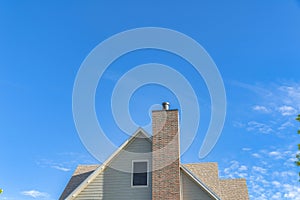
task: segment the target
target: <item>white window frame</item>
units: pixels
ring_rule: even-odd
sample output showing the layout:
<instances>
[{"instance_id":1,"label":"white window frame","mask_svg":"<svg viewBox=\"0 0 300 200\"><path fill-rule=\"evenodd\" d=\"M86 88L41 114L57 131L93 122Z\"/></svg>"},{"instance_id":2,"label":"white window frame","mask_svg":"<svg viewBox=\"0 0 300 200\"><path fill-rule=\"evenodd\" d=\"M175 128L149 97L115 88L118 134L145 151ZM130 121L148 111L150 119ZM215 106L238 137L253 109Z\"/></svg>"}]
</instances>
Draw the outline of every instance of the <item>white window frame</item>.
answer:
<instances>
[{"instance_id":1,"label":"white window frame","mask_svg":"<svg viewBox=\"0 0 300 200\"><path fill-rule=\"evenodd\" d=\"M132 164L131 177L131 187L136 188L144 188L149 187L149 160L132 160ZM146 162L147 164L147 185L133 185L133 181L134 169L134 163L136 162Z\"/></svg>"}]
</instances>

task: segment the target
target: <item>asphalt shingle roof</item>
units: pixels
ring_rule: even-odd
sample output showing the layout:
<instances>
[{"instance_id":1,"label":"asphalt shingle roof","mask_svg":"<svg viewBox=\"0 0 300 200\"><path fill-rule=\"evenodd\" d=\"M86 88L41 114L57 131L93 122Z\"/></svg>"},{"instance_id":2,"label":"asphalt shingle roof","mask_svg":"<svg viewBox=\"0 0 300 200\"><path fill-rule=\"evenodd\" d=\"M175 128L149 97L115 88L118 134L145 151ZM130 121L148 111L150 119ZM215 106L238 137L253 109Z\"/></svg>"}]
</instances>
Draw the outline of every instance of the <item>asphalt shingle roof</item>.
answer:
<instances>
[{"instance_id":1,"label":"asphalt shingle roof","mask_svg":"<svg viewBox=\"0 0 300 200\"><path fill-rule=\"evenodd\" d=\"M223 200L233 200L231 199L247 200L249 199L248 195L248 191L245 179L219 179L218 172L218 167L217 163L208 162L210 163L203 163L183 164L187 168L199 179L210 189L219 196ZM83 181L87 179L87 177L93 173L100 165L79 165L76 169L61 196L58 200L63 200L75 190Z\"/></svg>"},{"instance_id":2,"label":"asphalt shingle roof","mask_svg":"<svg viewBox=\"0 0 300 200\"><path fill-rule=\"evenodd\" d=\"M101 165L79 165L76 169L66 187L59 199L59 200L63 200L69 196L86 178L96 170L96 168L100 166Z\"/></svg>"}]
</instances>

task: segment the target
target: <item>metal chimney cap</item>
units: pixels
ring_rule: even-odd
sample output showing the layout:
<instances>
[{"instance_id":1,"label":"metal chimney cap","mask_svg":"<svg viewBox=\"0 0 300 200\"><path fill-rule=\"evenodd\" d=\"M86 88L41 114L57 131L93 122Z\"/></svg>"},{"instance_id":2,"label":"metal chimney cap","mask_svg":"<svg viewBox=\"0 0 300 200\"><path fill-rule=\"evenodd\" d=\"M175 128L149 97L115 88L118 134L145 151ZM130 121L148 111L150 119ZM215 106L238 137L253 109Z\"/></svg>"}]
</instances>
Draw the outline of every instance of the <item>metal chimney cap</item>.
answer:
<instances>
[{"instance_id":1,"label":"metal chimney cap","mask_svg":"<svg viewBox=\"0 0 300 200\"><path fill-rule=\"evenodd\" d=\"M164 110L169 110L170 103L168 102L164 102L162 103L163 109Z\"/></svg>"}]
</instances>

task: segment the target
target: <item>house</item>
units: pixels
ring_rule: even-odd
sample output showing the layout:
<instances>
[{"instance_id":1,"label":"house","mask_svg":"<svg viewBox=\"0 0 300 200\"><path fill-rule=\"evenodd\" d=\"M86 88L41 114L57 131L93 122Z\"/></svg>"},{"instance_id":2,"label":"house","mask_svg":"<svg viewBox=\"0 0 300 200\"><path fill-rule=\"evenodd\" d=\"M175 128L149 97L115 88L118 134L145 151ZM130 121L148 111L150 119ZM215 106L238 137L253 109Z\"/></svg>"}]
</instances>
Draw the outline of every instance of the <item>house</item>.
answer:
<instances>
[{"instance_id":1,"label":"house","mask_svg":"<svg viewBox=\"0 0 300 200\"><path fill-rule=\"evenodd\" d=\"M152 111L152 128L153 136L151 137L141 128L136 131L108 160L101 165L86 165L78 166L62 194L59 200L93 200L107 199L168 200L249 200L248 191L245 179L231 179L227 180L219 179L217 163L202 163L184 164L180 163L179 155L179 119L178 110L170 110L168 103L163 103L163 110ZM123 170L119 170L121 166Z\"/></svg>"}]
</instances>

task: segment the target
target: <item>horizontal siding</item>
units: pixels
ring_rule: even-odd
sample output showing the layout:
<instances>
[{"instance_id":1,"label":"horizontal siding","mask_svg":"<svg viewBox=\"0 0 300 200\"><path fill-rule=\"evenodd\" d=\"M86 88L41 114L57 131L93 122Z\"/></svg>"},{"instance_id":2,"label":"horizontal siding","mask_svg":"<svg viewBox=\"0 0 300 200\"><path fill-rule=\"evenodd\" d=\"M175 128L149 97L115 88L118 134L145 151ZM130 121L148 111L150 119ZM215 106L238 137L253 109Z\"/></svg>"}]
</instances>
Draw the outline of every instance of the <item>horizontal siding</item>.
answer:
<instances>
[{"instance_id":1,"label":"horizontal siding","mask_svg":"<svg viewBox=\"0 0 300 200\"><path fill-rule=\"evenodd\" d=\"M184 200L212 200L213 198L205 191L193 180L189 177L185 173L181 171L181 180L182 196Z\"/></svg>"},{"instance_id":2,"label":"horizontal siding","mask_svg":"<svg viewBox=\"0 0 300 200\"><path fill-rule=\"evenodd\" d=\"M131 187L131 174L132 166L132 160L147 160L151 171L152 161L151 154L143 154L137 153L133 154L129 154L122 152L116 156L106 169L93 180L75 199L78 200L87 200L118 199L126 199L130 200L135 199L152 200L152 192L151 173L149 173L148 178L148 187L136 188ZM135 138L125 149L126 151L133 152L145 152L143 153L151 152L151 142L144 138ZM120 165L124 171L119 171L114 169L114 167L120 168Z\"/></svg>"}]
</instances>

